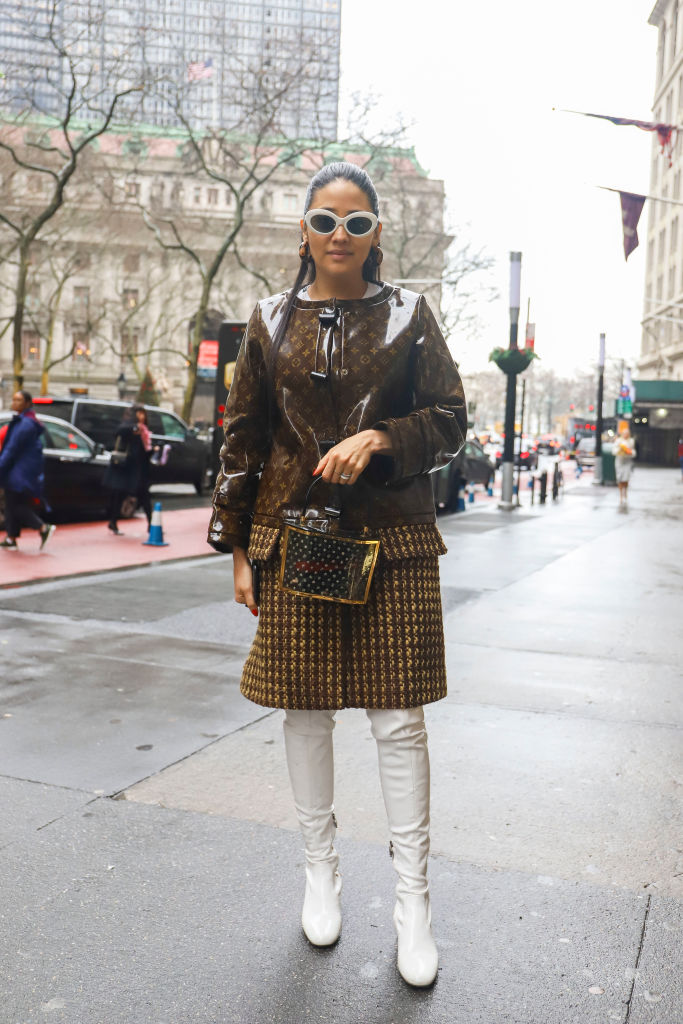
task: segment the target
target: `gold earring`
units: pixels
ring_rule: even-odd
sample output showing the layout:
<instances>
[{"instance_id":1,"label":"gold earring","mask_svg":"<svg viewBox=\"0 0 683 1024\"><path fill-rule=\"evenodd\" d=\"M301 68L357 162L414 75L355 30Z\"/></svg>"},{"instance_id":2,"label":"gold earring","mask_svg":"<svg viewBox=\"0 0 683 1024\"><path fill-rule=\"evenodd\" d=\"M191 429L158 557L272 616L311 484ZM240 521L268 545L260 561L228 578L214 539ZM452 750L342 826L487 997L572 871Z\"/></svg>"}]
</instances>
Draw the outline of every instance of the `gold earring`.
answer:
<instances>
[{"instance_id":1,"label":"gold earring","mask_svg":"<svg viewBox=\"0 0 683 1024\"><path fill-rule=\"evenodd\" d=\"M302 241L299 247L299 256L302 261L307 261L310 257L310 250L309 245L307 241Z\"/></svg>"},{"instance_id":2,"label":"gold earring","mask_svg":"<svg viewBox=\"0 0 683 1024\"><path fill-rule=\"evenodd\" d=\"M380 266L383 260L384 255L378 243L378 245L374 248L374 254L377 267Z\"/></svg>"}]
</instances>

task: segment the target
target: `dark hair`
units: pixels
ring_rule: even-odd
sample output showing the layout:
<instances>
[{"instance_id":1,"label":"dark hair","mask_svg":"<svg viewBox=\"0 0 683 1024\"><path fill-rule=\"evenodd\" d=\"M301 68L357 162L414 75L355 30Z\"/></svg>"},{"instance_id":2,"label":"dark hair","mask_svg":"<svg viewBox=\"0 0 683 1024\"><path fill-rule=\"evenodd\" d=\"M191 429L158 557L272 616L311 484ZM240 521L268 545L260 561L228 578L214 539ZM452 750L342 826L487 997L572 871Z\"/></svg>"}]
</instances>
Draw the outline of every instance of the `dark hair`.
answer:
<instances>
[{"instance_id":1,"label":"dark hair","mask_svg":"<svg viewBox=\"0 0 683 1024\"><path fill-rule=\"evenodd\" d=\"M139 403L134 403L132 409L134 419L136 415L139 411L143 412L145 425L148 425L148 419L147 412L143 404Z\"/></svg>"},{"instance_id":2,"label":"dark hair","mask_svg":"<svg viewBox=\"0 0 683 1024\"><path fill-rule=\"evenodd\" d=\"M307 189L304 207L304 214L310 210L315 194L321 189L338 180L345 180L355 185L364 192L368 199L373 213L379 218L379 203L376 190L368 173L358 165L347 162L333 162L322 167L312 178ZM274 382L274 365L276 356L288 325L294 303L300 290L315 280L315 263L309 254L301 263L296 279L286 298L280 321L274 335L269 366L269 378ZM374 249L372 247L362 269L363 280L380 284L379 269Z\"/></svg>"},{"instance_id":3,"label":"dark hair","mask_svg":"<svg viewBox=\"0 0 683 1024\"><path fill-rule=\"evenodd\" d=\"M29 406L33 404L32 394L25 390L19 390L19 392L22 396L26 404Z\"/></svg>"}]
</instances>

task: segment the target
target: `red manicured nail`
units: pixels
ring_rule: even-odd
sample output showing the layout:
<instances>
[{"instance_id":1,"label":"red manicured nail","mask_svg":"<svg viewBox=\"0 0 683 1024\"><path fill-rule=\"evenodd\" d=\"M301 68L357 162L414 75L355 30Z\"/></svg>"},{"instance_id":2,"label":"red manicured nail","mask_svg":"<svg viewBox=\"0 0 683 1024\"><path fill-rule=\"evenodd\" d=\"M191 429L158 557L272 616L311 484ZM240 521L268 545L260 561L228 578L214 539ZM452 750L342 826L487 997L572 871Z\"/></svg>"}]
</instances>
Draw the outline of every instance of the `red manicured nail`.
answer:
<instances>
[{"instance_id":1,"label":"red manicured nail","mask_svg":"<svg viewBox=\"0 0 683 1024\"><path fill-rule=\"evenodd\" d=\"M258 609L250 609L252 615L257 616L258 616Z\"/></svg>"},{"instance_id":2,"label":"red manicured nail","mask_svg":"<svg viewBox=\"0 0 683 1024\"><path fill-rule=\"evenodd\" d=\"M315 476L319 475L322 471L323 470L317 469L316 469L313 474Z\"/></svg>"}]
</instances>

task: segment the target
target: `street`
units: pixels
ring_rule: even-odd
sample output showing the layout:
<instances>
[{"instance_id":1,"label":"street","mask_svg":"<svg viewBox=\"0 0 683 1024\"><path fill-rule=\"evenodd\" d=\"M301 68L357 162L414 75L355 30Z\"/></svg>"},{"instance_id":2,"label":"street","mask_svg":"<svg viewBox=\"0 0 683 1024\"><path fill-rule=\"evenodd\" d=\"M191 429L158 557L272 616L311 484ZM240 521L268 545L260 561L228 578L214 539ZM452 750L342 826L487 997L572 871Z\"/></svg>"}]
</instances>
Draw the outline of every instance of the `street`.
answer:
<instances>
[{"instance_id":1,"label":"street","mask_svg":"<svg viewBox=\"0 0 683 1024\"><path fill-rule=\"evenodd\" d=\"M433 989L410 990L396 972L392 872L373 741L364 711L346 710L336 715L335 756L344 922L338 946L321 950L308 945L300 929L304 858L285 768L280 712L254 706L239 695L239 677L257 622L231 599L231 558L203 550L205 499L171 499L164 526L171 543L160 562L141 557L103 571L88 553L68 572L68 526L57 530L52 567L33 583L0 588L0 755L2 904L0 911L0 1001L3 1024L53 1021L68 1024L298 1024L302 1021L368 1024L680 1024L683 1019L683 719L681 613L683 490L677 470L636 467L627 514L618 514L616 489L566 477L562 500L532 507L522 475L522 508L507 514L480 493L465 512L438 520L449 551L441 560L449 686L448 698L426 709L432 765L432 905L441 967ZM98 523L95 550L118 542ZM4 552L0 573L17 553Z\"/></svg>"}]
</instances>

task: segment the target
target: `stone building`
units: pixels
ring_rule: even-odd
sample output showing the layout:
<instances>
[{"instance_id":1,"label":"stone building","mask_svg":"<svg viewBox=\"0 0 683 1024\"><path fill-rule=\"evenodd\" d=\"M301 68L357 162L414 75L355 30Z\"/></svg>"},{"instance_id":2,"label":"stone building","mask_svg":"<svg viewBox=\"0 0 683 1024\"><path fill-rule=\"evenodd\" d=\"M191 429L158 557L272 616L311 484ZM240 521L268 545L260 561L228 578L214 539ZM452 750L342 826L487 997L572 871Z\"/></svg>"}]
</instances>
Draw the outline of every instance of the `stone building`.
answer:
<instances>
[{"instance_id":1,"label":"stone building","mask_svg":"<svg viewBox=\"0 0 683 1024\"><path fill-rule=\"evenodd\" d=\"M211 262L234 223L237 205L233 191L199 168L185 134L177 130L149 128L132 133L112 132L100 138L98 146L86 154L67 203L33 250L23 335L25 387L39 392L47 354L52 365L43 384L54 395L77 389L97 397L133 396L148 367L164 404L180 410L186 382L189 335L202 286L200 266ZM343 158L365 164L368 152L337 146L322 154L304 151L292 165L280 166L244 206L244 223L215 280L209 303L213 319L246 320L258 298L290 287L297 272L301 217L307 182L321 163ZM411 288L424 291L437 314L440 302L440 280L450 239L443 229L444 184L425 175L411 150L383 150L373 155L370 169L380 193L385 280L409 279ZM0 198L16 211L40 200L39 184L25 174L15 175ZM0 292L0 328L12 316L11 259L3 265L5 287ZM11 383L12 372L10 331L0 338L0 377ZM11 239L0 231L0 255ZM195 408L194 417L202 418L204 410Z\"/></svg>"},{"instance_id":2,"label":"stone building","mask_svg":"<svg viewBox=\"0 0 683 1024\"><path fill-rule=\"evenodd\" d=\"M666 155L662 154L659 139L653 135L650 193L669 202L650 202L647 236L646 277L640 358L638 363L632 421L640 457L643 461L673 465L677 463L678 440L683 434L683 195L681 184L683 169L683 138L675 139L670 163ZM680 0L657 0L648 22L659 29L655 93L652 110L654 122L675 125L683 125L683 18Z\"/></svg>"},{"instance_id":3,"label":"stone building","mask_svg":"<svg viewBox=\"0 0 683 1024\"><path fill-rule=\"evenodd\" d=\"M677 202L650 202L649 211L643 326L638 372L639 377L683 380L683 194L681 187L683 168L683 139L678 139L674 145L671 166L667 157L661 153L661 147L655 132L653 136L650 194ZM679 17L680 0L658 0L648 21L659 28L656 81L653 109L653 120L659 123L683 125L683 15Z\"/></svg>"},{"instance_id":4,"label":"stone building","mask_svg":"<svg viewBox=\"0 0 683 1024\"><path fill-rule=\"evenodd\" d=\"M61 116L71 83L70 68L59 53L68 51L81 83L80 103L86 93L98 103L116 86L144 84L142 91L132 93L119 104L118 115L126 122L178 127L184 118L196 129L219 126L231 130L249 131L264 103L277 131L292 138L337 138L341 0L61 0L54 12L52 0L0 0L0 103L18 111L29 107L46 115ZM287 97L281 105L276 96Z\"/></svg>"}]
</instances>

